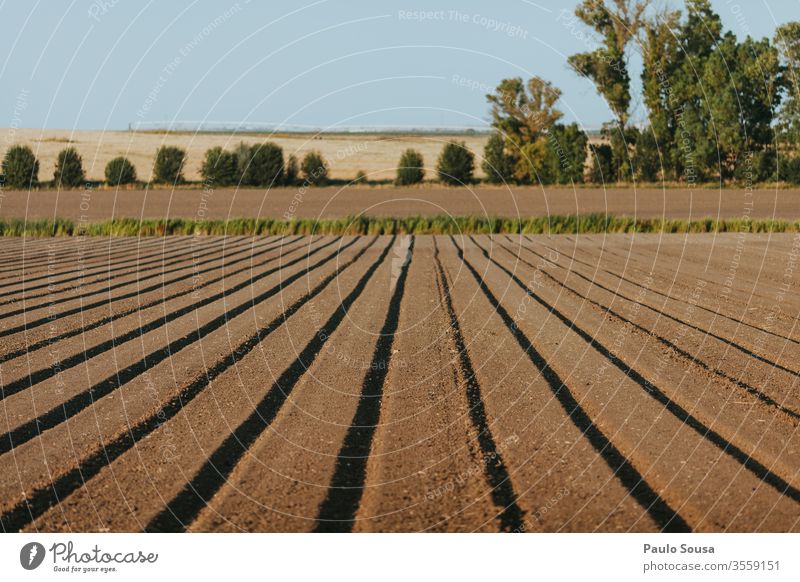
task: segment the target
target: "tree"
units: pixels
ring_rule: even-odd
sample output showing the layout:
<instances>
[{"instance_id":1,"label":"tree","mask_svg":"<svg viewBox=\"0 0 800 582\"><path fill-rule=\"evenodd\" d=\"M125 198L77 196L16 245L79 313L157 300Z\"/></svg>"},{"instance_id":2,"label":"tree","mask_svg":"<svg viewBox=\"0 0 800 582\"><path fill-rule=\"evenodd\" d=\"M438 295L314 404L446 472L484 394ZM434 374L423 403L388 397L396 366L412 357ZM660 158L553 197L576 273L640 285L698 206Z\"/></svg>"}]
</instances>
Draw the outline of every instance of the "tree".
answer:
<instances>
[{"instance_id":1,"label":"tree","mask_svg":"<svg viewBox=\"0 0 800 582\"><path fill-rule=\"evenodd\" d=\"M778 114L777 128L782 142L790 144L790 147L797 148L800 143L800 22L789 22L777 28L773 43L778 50L785 67L783 88L785 92L785 100Z\"/></svg>"},{"instance_id":2,"label":"tree","mask_svg":"<svg viewBox=\"0 0 800 582\"><path fill-rule=\"evenodd\" d=\"M268 142L261 145L253 146L250 151L250 160L244 171L242 182L247 185L273 187L283 184L284 166L283 151L276 143Z\"/></svg>"},{"instance_id":3,"label":"tree","mask_svg":"<svg viewBox=\"0 0 800 582\"><path fill-rule=\"evenodd\" d=\"M238 170L237 157L235 153L229 152L218 146L206 151L204 160L201 169L201 174L204 182L208 187L227 186L236 183L238 178Z\"/></svg>"},{"instance_id":4,"label":"tree","mask_svg":"<svg viewBox=\"0 0 800 582\"><path fill-rule=\"evenodd\" d=\"M657 181L662 165L659 150L659 144L651 127L641 132L637 140L634 159L635 163L635 174L638 179L647 182L653 182Z\"/></svg>"},{"instance_id":5,"label":"tree","mask_svg":"<svg viewBox=\"0 0 800 582\"><path fill-rule=\"evenodd\" d=\"M589 145L591 153L590 159L591 169L589 175L591 183L602 184L614 179L614 171L612 163L612 154L611 147L607 144Z\"/></svg>"},{"instance_id":6,"label":"tree","mask_svg":"<svg viewBox=\"0 0 800 582\"><path fill-rule=\"evenodd\" d=\"M487 99L492 105L492 125L504 139L504 152L512 160L514 167L514 178L523 182L529 179L531 163L522 156L523 147L534 143L541 138L544 132L557 123L563 115L555 106L561 95L561 91L548 82L538 77L533 77L525 85L521 78L505 79L498 86L494 94L487 95Z\"/></svg>"},{"instance_id":7,"label":"tree","mask_svg":"<svg viewBox=\"0 0 800 582\"><path fill-rule=\"evenodd\" d=\"M574 11L577 17L600 36L602 40L602 45L592 51L569 56L568 63L576 72L592 80L599 94L605 99L615 116L620 127L624 130L628 122L630 101L630 79L627 66L626 49L629 42L636 37L644 25L644 14L650 0L614 0L612 5L606 4L606 0L584 0Z\"/></svg>"},{"instance_id":8,"label":"tree","mask_svg":"<svg viewBox=\"0 0 800 582\"><path fill-rule=\"evenodd\" d=\"M28 146L14 145L7 150L2 163L2 170L5 180L5 184L11 188L20 189L28 189L38 186L38 181L39 163L30 147Z\"/></svg>"},{"instance_id":9,"label":"tree","mask_svg":"<svg viewBox=\"0 0 800 582\"><path fill-rule=\"evenodd\" d=\"M303 175L305 181L309 184L317 186L322 186L328 183L328 165L319 151L311 151L304 157L301 168Z\"/></svg>"},{"instance_id":10,"label":"tree","mask_svg":"<svg viewBox=\"0 0 800 582\"><path fill-rule=\"evenodd\" d=\"M514 157L508 154L505 149L505 141L500 133L493 133L490 137L484 149L484 158L482 164L482 168L487 178L490 183L506 183L512 181L514 177L515 162Z\"/></svg>"},{"instance_id":11,"label":"tree","mask_svg":"<svg viewBox=\"0 0 800 582\"><path fill-rule=\"evenodd\" d=\"M109 185L115 186L134 183L137 178L135 168L131 162L126 157L117 157L108 162L105 168L105 172L106 180Z\"/></svg>"},{"instance_id":12,"label":"tree","mask_svg":"<svg viewBox=\"0 0 800 582\"><path fill-rule=\"evenodd\" d=\"M157 183L169 183L178 184L184 182L183 171L186 159L186 152L179 148L172 146L161 146L157 152L153 171L154 175L154 181Z\"/></svg>"},{"instance_id":13,"label":"tree","mask_svg":"<svg viewBox=\"0 0 800 582\"><path fill-rule=\"evenodd\" d=\"M472 180L474 168L474 155L466 146L465 142L452 141L446 144L441 153L437 165L437 172L441 181L447 184L456 185L464 185Z\"/></svg>"},{"instance_id":14,"label":"tree","mask_svg":"<svg viewBox=\"0 0 800 582\"><path fill-rule=\"evenodd\" d=\"M423 157L419 152L412 149L407 149L402 154L398 164L397 173L395 183L398 185L410 185L422 182L425 174Z\"/></svg>"},{"instance_id":15,"label":"tree","mask_svg":"<svg viewBox=\"0 0 800 582\"><path fill-rule=\"evenodd\" d=\"M56 163L54 173L54 182L57 187L77 187L82 185L85 179L85 175L82 164L82 158L75 148L69 147L59 152Z\"/></svg>"},{"instance_id":16,"label":"tree","mask_svg":"<svg viewBox=\"0 0 800 582\"><path fill-rule=\"evenodd\" d=\"M583 182L584 168L586 160L588 137L576 124L572 123L568 125L556 124L547 136L547 159L548 169L547 174L552 182L563 184L578 183Z\"/></svg>"}]
</instances>

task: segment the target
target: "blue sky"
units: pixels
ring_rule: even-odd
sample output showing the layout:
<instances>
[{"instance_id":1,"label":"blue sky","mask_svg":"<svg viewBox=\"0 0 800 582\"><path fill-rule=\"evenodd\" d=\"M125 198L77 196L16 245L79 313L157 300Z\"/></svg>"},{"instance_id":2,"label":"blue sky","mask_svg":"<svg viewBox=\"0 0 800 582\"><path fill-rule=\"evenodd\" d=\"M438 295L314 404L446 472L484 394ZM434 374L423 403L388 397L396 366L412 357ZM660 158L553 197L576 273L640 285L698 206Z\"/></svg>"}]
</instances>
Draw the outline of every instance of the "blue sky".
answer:
<instances>
[{"instance_id":1,"label":"blue sky","mask_svg":"<svg viewBox=\"0 0 800 582\"><path fill-rule=\"evenodd\" d=\"M588 81L577 76L566 66L566 56L584 50L586 29L570 23L568 17L577 2L506 0L493 2L466 0L371 0L167 1L143 0L0 0L0 110L3 114L2 126L92 129L123 129L129 124L179 121L212 123L241 122L320 128L380 126L482 126L489 120L485 94L503 77L540 75L563 89L561 107L567 119L595 129L611 115ZM715 0L714 4L726 27L740 36L772 36L776 24L800 18L800 0Z\"/></svg>"}]
</instances>

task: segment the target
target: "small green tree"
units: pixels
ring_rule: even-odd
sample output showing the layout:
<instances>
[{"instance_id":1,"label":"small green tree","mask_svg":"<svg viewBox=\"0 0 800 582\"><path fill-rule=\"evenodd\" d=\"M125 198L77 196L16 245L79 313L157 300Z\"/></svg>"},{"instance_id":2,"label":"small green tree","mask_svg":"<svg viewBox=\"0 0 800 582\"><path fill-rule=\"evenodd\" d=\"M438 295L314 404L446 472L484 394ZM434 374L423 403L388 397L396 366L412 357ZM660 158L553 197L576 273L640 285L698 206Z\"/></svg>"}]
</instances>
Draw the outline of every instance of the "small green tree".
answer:
<instances>
[{"instance_id":1,"label":"small green tree","mask_svg":"<svg viewBox=\"0 0 800 582\"><path fill-rule=\"evenodd\" d=\"M201 169L201 173L204 183L210 186L227 186L236 183L238 176L237 157L235 153L224 150L218 146L206 151L204 160Z\"/></svg>"},{"instance_id":2,"label":"small green tree","mask_svg":"<svg viewBox=\"0 0 800 582\"><path fill-rule=\"evenodd\" d=\"M588 138L575 122L568 125L556 124L546 136L547 148L547 163L549 167L547 174L552 181L562 184L578 183L583 182L584 167L586 159L586 147Z\"/></svg>"},{"instance_id":3,"label":"small green tree","mask_svg":"<svg viewBox=\"0 0 800 582\"><path fill-rule=\"evenodd\" d=\"M26 146L15 145L8 149L4 157L2 164L2 172L5 178L5 183L8 187L18 189L25 189L32 188L38 185L38 181L39 163L30 147Z\"/></svg>"},{"instance_id":4,"label":"small green tree","mask_svg":"<svg viewBox=\"0 0 800 582\"><path fill-rule=\"evenodd\" d=\"M412 149L407 149L402 154L399 161L397 170L396 181L396 185L412 185L422 182L425 174L423 157L419 152Z\"/></svg>"},{"instance_id":5,"label":"small green tree","mask_svg":"<svg viewBox=\"0 0 800 582\"><path fill-rule=\"evenodd\" d=\"M654 134L651 128L646 128L640 135L637 141L634 160L635 163L636 175L640 180L647 182L653 182L657 181L662 167L661 157L659 152L658 143Z\"/></svg>"},{"instance_id":6,"label":"small green tree","mask_svg":"<svg viewBox=\"0 0 800 582\"><path fill-rule=\"evenodd\" d=\"M154 181L158 183L171 183L175 184L184 182L183 171L186 159L186 152L178 147L170 146L161 146L157 152L154 167Z\"/></svg>"},{"instance_id":7,"label":"small green tree","mask_svg":"<svg viewBox=\"0 0 800 582\"><path fill-rule=\"evenodd\" d=\"M325 185L328 180L328 166L326 161L318 151L311 151L304 157L301 168L303 173L304 179L307 183L318 186Z\"/></svg>"},{"instance_id":8,"label":"small green tree","mask_svg":"<svg viewBox=\"0 0 800 582\"><path fill-rule=\"evenodd\" d=\"M296 157L294 154L290 154L286 162L284 174L284 181L287 186L292 186L296 184L298 180L299 172L298 162Z\"/></svg>"},{"instance_id":9,"label":"small green tree","mask_svg":"<svg viewBox=\"0 0 800 582\"><path fill-rule=\"evenodd\" d=\"M466 146L464 142L452 141L445 145L438 160L437 166L437 170L440 180L447 184L456 185L462 185L471 181L473 176L474 166L474 155Z\"/></svg>"},{"instance_id":10,"label":"small green tree","mask_svg":"<svg viewBox=\"0 0 800 582\"><path fill-rule=\"evenodd\" d=\"M366 184L368 181L367 174L363 170L359 170L357 173L353 183L358 184Z\"/></svg>"},{"instance_id":11,"label":"small green tree","mask_svg":"<svg viewBox=\"0 0 800 582\"><path fill-rule=\"evenodd\" d=\"M70 147L63 150L58 154L54 173L54 182L57 187L77 187L82 185L85 180L85 174L82 165L82 158L75 148Z\"/></svg>"},{"instance_id":12,"label":"small green tree","mask_svg":"<svg viewBox=\"0 0 800 582\"><path fill-rule=\"evenodd\" d=\"M490 137L484 149L484 158L482 164L482 168L486 176L487 181L491 183L506 183L514 180L515 159L505 151L505 141L499 133L493 133Z\"/></svg>"},{"instance_id":13,"label":"small green tree","mask_svg":"<svg viewBox=\"0 0 800 582\"><path fill-rule=\"evenodd\" d=\"M249 164L246 166L242 180L243 183L248 185L270 187L281 185L283 183L284 169L283 151L276 143L268 142L261 145L252 146Z\"/></svg>"},{"instance_id":14,"label":"small green tree","mask_svg":"<svg viewBox=\"0 0 800 582\"><path fill-rule=\"evenodd\" d=\"M106 180L109 185L116 186L126 184L134 183L137 178L135 168L131 162L126 157L117 157L108 162L105 168L105 172Z\"/></svg>"}]
</instances>

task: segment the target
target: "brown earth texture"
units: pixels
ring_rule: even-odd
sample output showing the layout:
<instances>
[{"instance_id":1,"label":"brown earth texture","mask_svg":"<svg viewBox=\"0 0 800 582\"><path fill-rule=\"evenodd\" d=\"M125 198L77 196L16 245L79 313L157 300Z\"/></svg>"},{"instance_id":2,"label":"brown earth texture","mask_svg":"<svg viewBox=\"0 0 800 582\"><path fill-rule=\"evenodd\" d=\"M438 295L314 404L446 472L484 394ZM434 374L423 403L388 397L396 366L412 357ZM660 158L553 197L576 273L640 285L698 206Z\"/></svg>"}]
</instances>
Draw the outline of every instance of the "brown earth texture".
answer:
<instances>
[{"instance_id":1,"label":"brown earth texture","mask_svg":"<svg viewBox=\"0 0 800 582\"><path fill-rule=\"evenodd\" d=\"M800 235L730 235L247 237L3 239L0 243L0 522L4 531L761 531L800 531L800 339L797 285Z\"/></svg>"}]
</instances>

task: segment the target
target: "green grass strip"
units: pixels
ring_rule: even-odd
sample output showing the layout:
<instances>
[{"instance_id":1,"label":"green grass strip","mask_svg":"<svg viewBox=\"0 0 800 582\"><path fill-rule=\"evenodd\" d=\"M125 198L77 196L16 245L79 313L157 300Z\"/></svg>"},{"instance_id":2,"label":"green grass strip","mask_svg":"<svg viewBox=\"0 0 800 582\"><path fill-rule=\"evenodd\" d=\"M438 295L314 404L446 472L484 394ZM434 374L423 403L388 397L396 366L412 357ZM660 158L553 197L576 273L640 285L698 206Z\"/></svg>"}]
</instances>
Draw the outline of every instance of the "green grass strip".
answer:
<instances>
[{"instance_id":1,"label":"green grass strip","mask_svg":"<svg viewBox=\"0 0 800 582\"><path fill-rule=\"evenodd\" d=\"M800 221L760 219L745 220L740 218L715 220L710 218L697 220L637 218L599 214L588 214L515 219L492 217L450 217L446 216L393 218L367 217L362 216L338 219L311 219L283 220L242 218L225 220L159 219L117 219L80 224L64 219L29 221L14 219L0 221L0 236L52 237L57 236L160 236L183 235L362 235L389 234L590 234L613 233L686 233L736 232L767 233L800 232Z\"/></svg>"}]
</instances>

